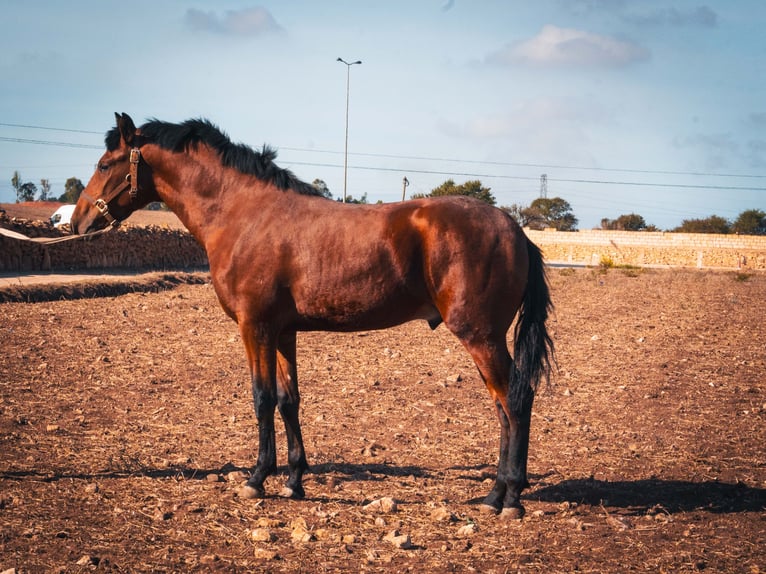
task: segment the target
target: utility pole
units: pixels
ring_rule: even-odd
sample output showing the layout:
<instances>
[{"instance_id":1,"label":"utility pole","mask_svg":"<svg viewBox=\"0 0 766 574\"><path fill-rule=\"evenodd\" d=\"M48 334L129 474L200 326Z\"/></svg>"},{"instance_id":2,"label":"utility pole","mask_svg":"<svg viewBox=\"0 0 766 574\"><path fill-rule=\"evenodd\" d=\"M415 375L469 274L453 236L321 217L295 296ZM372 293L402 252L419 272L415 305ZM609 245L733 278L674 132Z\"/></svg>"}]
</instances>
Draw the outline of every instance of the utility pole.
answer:
<instances>
[{"instance_id":1,"label":"utility pole","mask_svg":"<svg viewBox=\"0 0 766 574\"><path fill-rule=\"evenodd\" d=\"M335 60L347 65L346 100L345 134L344 172L343 204L346 202L347 192L347 167L348 145L348 128L349 106L349 96L350 74L350 66L363 63L361 61L347 62L339 57Z\"/></svg>"},{"instance_id":2,"label":"utility pole","mask_svg":"<svg viewBox=\"0 0 766 574\"><path fill-rule=\"evenodd\" d=\"M540 198L544 198L543 199L547 198L547 191L548 193L547 184L547 174L542 174L540 177Z\"/></svg>"},{"instance_id":3,"label":"utility pole","mask_svg":"<svg viewBox=\"0 0 766 574\"><path fill-rule=\"evenodd\" d=\"M403 179L403 184L402 201L405 201L406 189L409 185L410 183L407 178L406 175Z\"/></svg>"}]
</instances>

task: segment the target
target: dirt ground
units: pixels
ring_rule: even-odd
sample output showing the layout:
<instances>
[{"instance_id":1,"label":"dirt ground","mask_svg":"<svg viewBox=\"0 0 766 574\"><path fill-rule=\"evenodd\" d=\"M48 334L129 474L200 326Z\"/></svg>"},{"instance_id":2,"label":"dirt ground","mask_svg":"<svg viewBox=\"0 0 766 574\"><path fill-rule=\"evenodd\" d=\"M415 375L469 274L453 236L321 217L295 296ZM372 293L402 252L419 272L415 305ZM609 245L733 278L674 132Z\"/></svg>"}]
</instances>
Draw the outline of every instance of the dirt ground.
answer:
<instances>
[{"instance_id":1,"label":"dirt ground","mask_svg":"<svg viewBox=\"0 0 766 574\"><path fill-rule=\"evenodd\" d=\"M345 334L310 333L299 336L303 431L312 472L306 476L306 500L294 501L276 497L286 477L284 468L266 483L271 497L243 500L236 493L256 455L256 431L243 352L236 327L218 307L211 285L175 283L160 292L134 292L112 296L105 289L82 299L0 304L0 571L33 572L700 572L766 572L766 275L681 271L550 269L556 313L550 325L557 348L559 369L552 387L540 393L535 405L530 452L531 489L522 497L528 513L522 521L504 522L480 512L478 504L492 487L500 432L490 400L467 354L443 326L432 333L423 321L386 331ZM285 463L284 432L278 428L278 457Z\"/></svg>"}]
</instances>

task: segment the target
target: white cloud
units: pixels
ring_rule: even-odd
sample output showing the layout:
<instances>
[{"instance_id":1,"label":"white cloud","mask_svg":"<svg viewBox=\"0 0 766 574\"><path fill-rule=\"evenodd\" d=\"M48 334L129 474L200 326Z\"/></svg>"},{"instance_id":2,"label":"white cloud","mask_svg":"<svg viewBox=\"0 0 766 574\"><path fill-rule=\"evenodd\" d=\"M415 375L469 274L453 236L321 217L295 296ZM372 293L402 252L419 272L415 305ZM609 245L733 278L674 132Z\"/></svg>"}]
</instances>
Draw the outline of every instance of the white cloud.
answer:
<instances>
[{"instance_id":1,"label":"white cloud","mask_svg":"<svg viewBox=\"0 0 766 574\"><path fill-rule=\"evenodd\" d=\"M650 56L648 50L638 44L606 36L575 29L546 25L539 34L523 42L509 45L486 58L488 62L499 64L514 64L518 63L547 66L598 66L621 67L645 60Z\"/></svg>"},{"instance_id":2,"label":"white cloud","mask_svg":"<svg viewBox=\"0 0 766 574\"><path fill-rule=\"evenodd\" d=\"M188 9L185 16L186 23L193 29L226 35L241 36L258 36L266 33L283 32L283 30L273 17L269 11L261 7L253 7L234 11L227 11L221 16L213 12L206 12L195 9Z\"/></svg>"}]
</instances>

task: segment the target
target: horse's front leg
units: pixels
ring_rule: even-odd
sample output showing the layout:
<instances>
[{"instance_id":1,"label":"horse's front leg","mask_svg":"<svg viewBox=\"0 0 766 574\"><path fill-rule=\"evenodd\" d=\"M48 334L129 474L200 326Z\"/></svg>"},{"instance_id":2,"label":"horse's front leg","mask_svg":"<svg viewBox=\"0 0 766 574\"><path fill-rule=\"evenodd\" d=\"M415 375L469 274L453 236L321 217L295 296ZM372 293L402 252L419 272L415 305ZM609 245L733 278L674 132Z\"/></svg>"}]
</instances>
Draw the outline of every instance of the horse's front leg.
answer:
<instances>
[{"instance_id":1,"label":"horse's front leg","mask_svg":"<svg viewBox=\"0 0 766 574\"><path fill-rule=\"evenodd\" d=\"M246 485L255 490L255 494L261 497L265 495L264 483L267 477L276 471L276 453L274 415L277 404L276 377L276 346L273 337L269 335L267 328L250 325L243 321L240 325L240 330L247 354L250 369L253 399L259 434L259 447L256 467Z\"/></svg>"},{"instance_id":2,"label":"horse's front leg","mask_svg":"<svg viewBox=\"0 0 766 574\"><path fill-rule=\"evenodd\" d=\"M296 360L296 333L282 334L279 340L277 360L277 387L278 407L285 425L288 447L288 479L281 495L292 498L302 498L306 495L302 485L303 473L308 469L300 425L299 416L300 397L298 387Z\"/></svg>"}]
</instances>

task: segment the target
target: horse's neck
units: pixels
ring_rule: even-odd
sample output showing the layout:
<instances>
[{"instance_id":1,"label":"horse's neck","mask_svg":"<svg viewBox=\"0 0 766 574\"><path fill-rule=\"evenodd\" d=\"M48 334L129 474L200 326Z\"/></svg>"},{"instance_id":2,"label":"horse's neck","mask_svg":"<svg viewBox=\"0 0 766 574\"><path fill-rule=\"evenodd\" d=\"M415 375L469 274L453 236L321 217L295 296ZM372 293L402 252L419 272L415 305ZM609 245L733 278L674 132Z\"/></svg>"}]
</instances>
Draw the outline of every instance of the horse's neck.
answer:
<instances>
[{"instance_id":1,"label":"horse's neck","mask_svg":"<svg viewBox=\"0 0 766 574\"><path fill-rule=\"evenodd\" d=\"M199 153L191 152L187 154L173 154L163 151L163 160L154 169L155 184L158 194L162 200L179 218L184 225L201 244L207 248L210 237L224 228L232 206L236 201L229 189L231 182L224 172L224 168L214 163L203 164ZM227 205L227 195L230 200Z\"/></svg>"}]
</instances>

